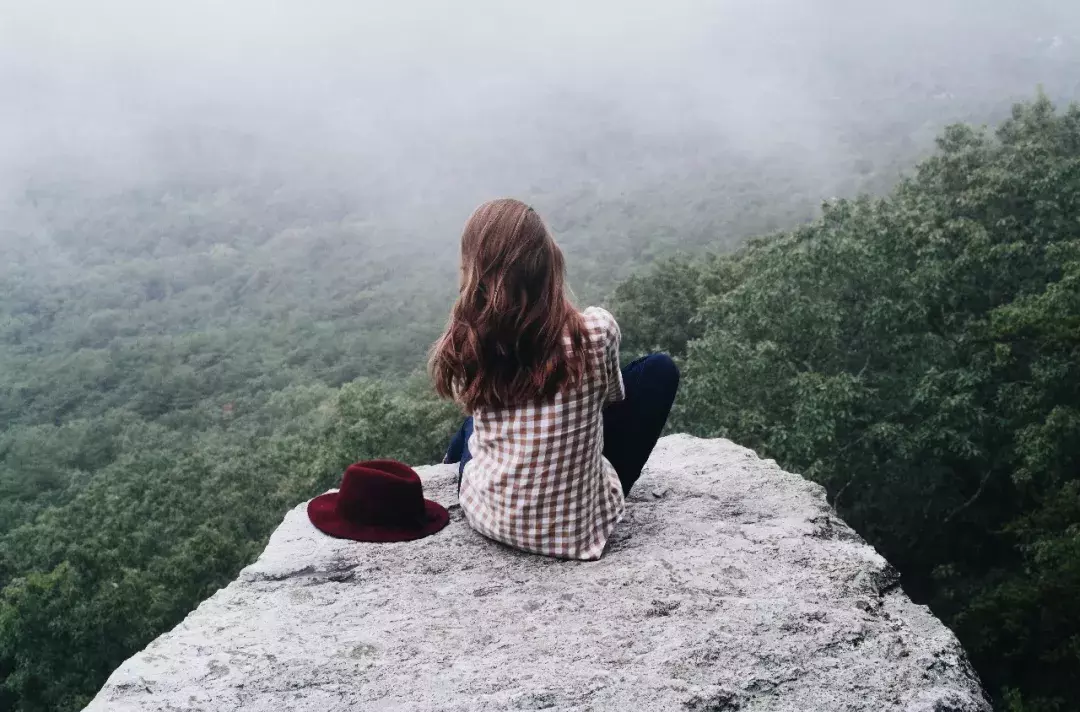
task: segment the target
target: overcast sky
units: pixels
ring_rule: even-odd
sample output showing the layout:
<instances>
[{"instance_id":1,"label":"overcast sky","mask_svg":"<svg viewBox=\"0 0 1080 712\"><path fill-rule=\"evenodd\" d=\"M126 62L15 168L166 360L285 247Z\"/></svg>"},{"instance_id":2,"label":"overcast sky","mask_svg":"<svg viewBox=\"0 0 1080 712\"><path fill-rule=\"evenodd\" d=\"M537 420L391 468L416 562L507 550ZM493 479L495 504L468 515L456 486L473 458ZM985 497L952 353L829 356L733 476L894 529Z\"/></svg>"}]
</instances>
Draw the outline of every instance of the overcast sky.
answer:
<instances>
[{"instance_id":1,"label":"overcast sky","mask_svg":"<svg viewBox=\"0 0 1080 712\"><path fill-rule=\"evenodd\" d=\"M786 145L827 159L852 115L881 109L859 105L866 87L915 85L915 96L983 90L1015 69L1024 92L1034 92L1032 76L1065 97L1076 89L1061 80L1061 62L1075 58L1080 3L1021 0L914 0L908 3L841 0L547 0L541 4L500 0L299 1L0 0L0 178L15 184L31 169L40 173L80 166L90 174L151 175L169 168L147 142L190 129L234 132L253 137L255 159L320 161L319 156L363 156L399 167L403 161L457 162L473 154L481 165L540 171L546 155L579 141L594 146L598 135L681 136L768 153ZM521 155L514 163L506 147L518 143Z\"/></svg>"}]
</instances>

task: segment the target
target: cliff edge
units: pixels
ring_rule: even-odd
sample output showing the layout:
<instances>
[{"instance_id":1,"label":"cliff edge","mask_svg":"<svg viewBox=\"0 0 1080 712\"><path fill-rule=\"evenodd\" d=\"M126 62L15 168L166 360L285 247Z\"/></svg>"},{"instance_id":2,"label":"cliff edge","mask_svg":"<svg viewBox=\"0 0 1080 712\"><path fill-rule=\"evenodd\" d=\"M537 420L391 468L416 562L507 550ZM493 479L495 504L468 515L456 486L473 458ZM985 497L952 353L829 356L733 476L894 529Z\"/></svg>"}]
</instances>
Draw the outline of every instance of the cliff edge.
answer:
<instances>
[{"instance_id":1,"label":"cliff edge","mask_svg":"<svg viewBox=\"0 0 1080 712\"><path fill-rule=\"evenodd\" d=\"M957 639L925 608L909 601L889 564L833 514L820 487L731 442L678 435L662 438L602 561L569 563L524 554L488 541L470 530L456 502L454 467L419 467L427 496L451 508L450 526L430 538L398 544L366 544L329 538L309 524L303 504L289 512L258 560L175 627L118 668L86 710L90 712L178 711L329 712L352 710L451 711L479 710L822 711L989 712L989 705Z\"/></svg>"}]
</instances>

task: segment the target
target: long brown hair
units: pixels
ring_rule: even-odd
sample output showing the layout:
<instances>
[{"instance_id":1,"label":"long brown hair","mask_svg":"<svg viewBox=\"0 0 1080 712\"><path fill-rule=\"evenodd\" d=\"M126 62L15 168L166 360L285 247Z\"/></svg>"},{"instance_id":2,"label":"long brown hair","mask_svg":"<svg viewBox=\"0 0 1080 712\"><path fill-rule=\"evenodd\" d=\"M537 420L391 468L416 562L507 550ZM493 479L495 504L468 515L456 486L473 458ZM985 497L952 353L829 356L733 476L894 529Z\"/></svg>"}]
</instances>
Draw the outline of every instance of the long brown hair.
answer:
<instances>
[{"instance_id":1,"label":"long brown hair","mask_svg":"<svg viewBox=\"0 0 1080 712\"><path fill-rule=\"evenodd\" d=\"M477 408L503 408L551 398L564 387L580 382L585 368L583 321L566 296L563 255L538 214L531 207L515 199L500 199L481 204L467 221L461 239L461 288L445 331L432 348L429 369L436 390L442 397L455 398L470 414ZM569 348L563 343L564 336L569 336Z\"/></svg>"}]
</instances>

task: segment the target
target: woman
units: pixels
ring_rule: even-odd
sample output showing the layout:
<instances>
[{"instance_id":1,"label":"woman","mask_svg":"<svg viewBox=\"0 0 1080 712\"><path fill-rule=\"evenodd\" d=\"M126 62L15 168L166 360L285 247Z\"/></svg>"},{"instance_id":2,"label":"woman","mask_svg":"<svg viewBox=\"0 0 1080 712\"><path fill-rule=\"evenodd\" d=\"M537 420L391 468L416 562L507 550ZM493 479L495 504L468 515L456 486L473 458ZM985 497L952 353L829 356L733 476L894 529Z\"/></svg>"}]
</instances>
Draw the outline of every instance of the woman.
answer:
<instances>
[{"instance_id":1,"label":"woman","mask_svg":"<svg viewBox=\"0 0 1080 712\"><path fill-rule=\"evenodd\" d=\"M502 199L482 204L467 221L461 241L461 287L446 330L433 347L429 367L437 392L457 401L470 416L448 448L445 462L459 462L459 502L471 526L484 536L526 551L568 559L597 560L624 511L624 498L638 478L664 426L678 387L678 370L668 356L654 353L619 370L620 329L609 312L594 307L578 312L566 298L563 256L536 211L518 200Z\"/></svg>"}]
</instances>

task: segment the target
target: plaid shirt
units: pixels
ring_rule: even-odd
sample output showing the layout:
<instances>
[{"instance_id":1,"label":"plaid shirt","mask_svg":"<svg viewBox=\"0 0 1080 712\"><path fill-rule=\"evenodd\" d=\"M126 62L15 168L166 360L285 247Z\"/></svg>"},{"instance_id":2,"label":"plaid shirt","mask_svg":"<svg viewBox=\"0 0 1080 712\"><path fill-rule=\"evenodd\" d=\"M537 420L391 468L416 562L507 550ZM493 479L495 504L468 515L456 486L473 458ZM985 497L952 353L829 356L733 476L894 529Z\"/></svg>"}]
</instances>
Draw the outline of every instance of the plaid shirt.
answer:
<instances>
[{"instance_id":1,"label":"plaid shirt","mask_svg":"<svg viewBox=\"0 0 1080 712\"><path fill-rule=\"evenodd\" d=\"M551 403L534 403L507 409L477 409L474 413L474 430L468 444L472 458L465 466L458 500L472 527L485 536L523 550L561 558L593 560L600 557L610 534L625 512L621 484L613 467L603 456L603 406L626 397L619 365L620 329L610 313L594 306L583 311L587 364L584 378L576 388L558 394Z\"/></svg>"}]
</instances>

